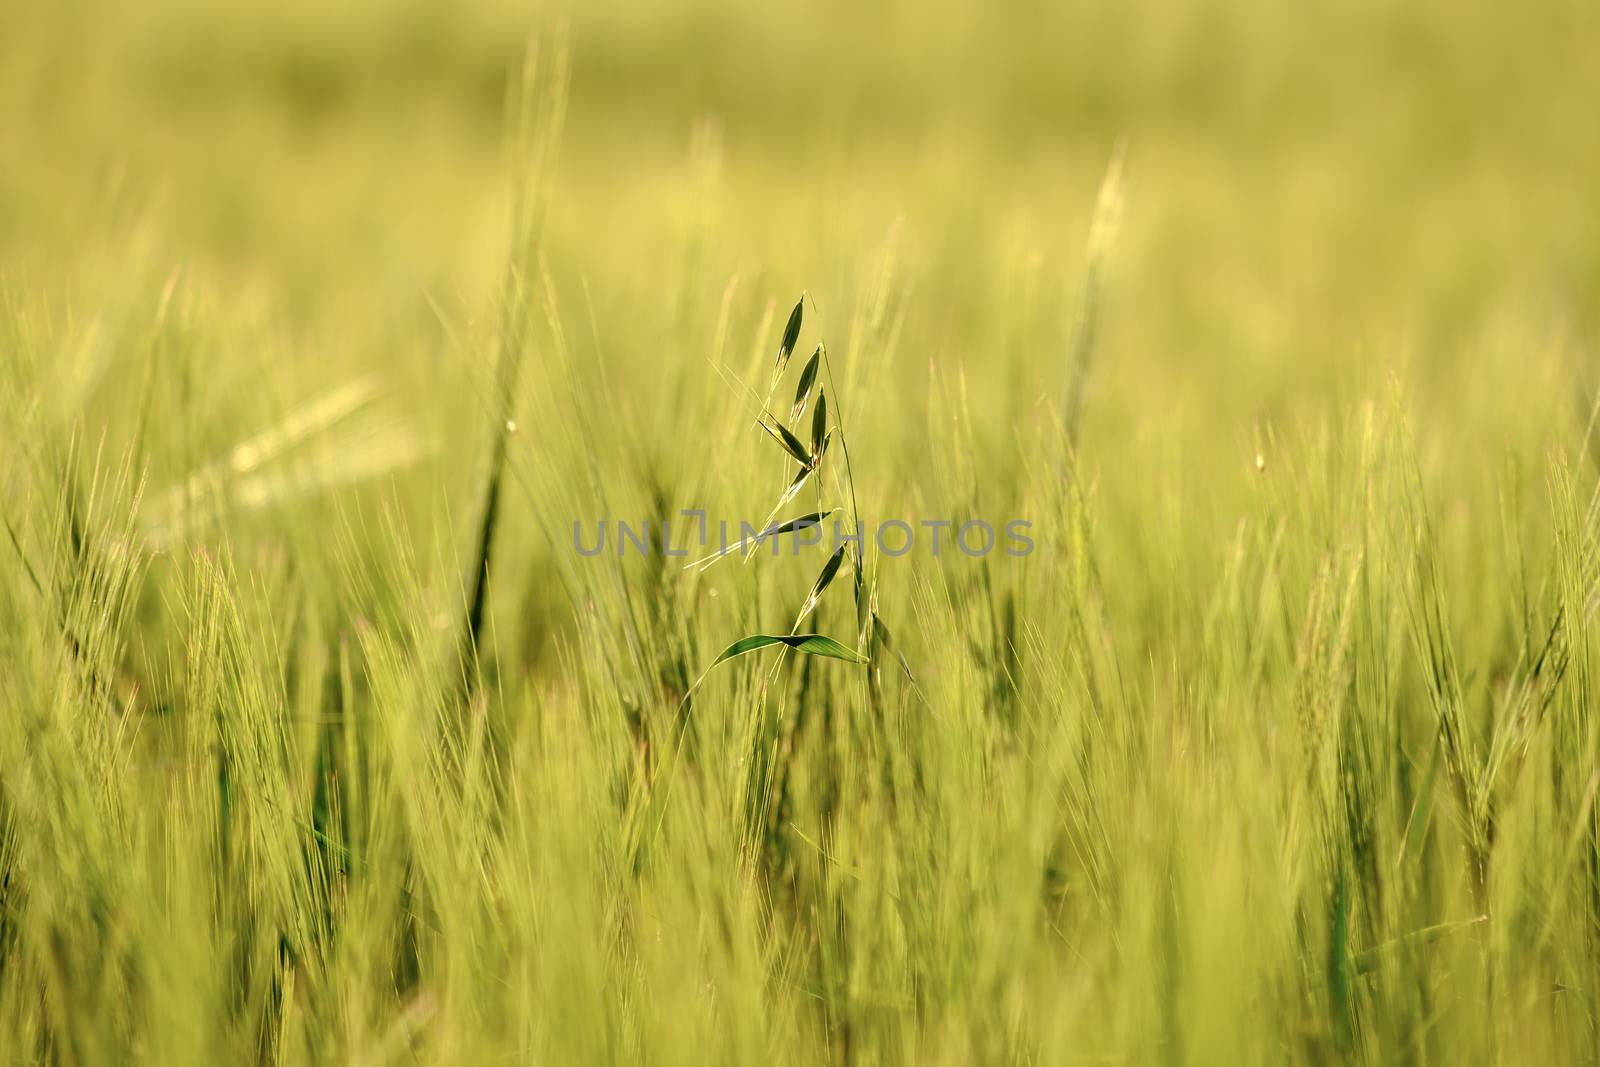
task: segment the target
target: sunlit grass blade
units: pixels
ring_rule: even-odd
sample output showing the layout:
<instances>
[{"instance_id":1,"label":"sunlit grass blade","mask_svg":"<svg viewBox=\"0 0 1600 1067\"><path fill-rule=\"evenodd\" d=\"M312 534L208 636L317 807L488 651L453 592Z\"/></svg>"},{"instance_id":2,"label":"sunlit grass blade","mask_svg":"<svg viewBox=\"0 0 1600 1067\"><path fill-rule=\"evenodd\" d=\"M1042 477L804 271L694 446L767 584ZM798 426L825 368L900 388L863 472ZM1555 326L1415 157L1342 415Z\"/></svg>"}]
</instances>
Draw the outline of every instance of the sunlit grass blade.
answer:
<instances>
[{"instance_id":1,"label":"sunlit grass blade","mask_svg":"<svg viewBox=\"0 0 1600 1067\"><path fill-rule=\"evenodd\" d=\"M149 546L162 550L209 527L228 514L256 512L386 475L414 464L431 453L434 446L409 426L366 412L378 394L362 381L343 387L295 411L275 425L230 448L225 457L210 462L152 496L141 508L141 523Z\"/></svg>"},{"instance_id":2,"label":"sunlit grass blade","mask_svg":"<svg viewBox=\"0 0 1600 1067\"><path fill-rule=\"evenodd\" d=\"M1068 381L1063 412L1063 421L1070 447L1076 447L1083 397L1099 332L1106 263L1115 240L1123 208L1123 146L1118 144L1100 186L1091 223L1083 292L1074 325L1068 364Z\"/></svg>"},{"instance_id":3,"label":"sunlit grass blade","mask_svg":"<svg viewBox=\"0 0 1600 1067\"><path fill-rule=\"evenodd\" d=\"M1350 961L1356 974L1363 975L1372 973L1380 968L1386 955L1393 956L1408 946L1429 945L1448 935L1489 921L1488 915L1481 915L1469 919L1443 922L1407 933L1353 954Z\"/></svg>"},{"instance_id":4,"label":"sunlit grass blade","mask_svg":"<svg viewBox=\"0 0 1600 1067\"><path fill-rule=\"evenodd\" d=\"M153 494L147 509L148 515L176 511L196 495L215 491L230 479L249 475L320 434L324 434L372 405L380 395L381 387L376 378L366 377L353 380L290 412L277 424L254 434L230 448L226 454L190 473L182 482Z\"/></svg>"}]
</instances>

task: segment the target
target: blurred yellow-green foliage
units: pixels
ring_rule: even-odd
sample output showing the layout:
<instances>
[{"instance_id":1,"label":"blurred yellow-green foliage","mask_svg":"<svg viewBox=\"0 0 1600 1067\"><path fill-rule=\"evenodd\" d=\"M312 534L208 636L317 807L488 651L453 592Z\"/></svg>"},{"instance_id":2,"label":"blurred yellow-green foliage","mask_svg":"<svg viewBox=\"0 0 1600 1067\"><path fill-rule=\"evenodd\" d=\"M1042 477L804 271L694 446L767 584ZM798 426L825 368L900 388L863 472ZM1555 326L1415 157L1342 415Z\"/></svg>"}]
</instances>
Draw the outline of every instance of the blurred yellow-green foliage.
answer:
<instances>
[{"instance_id":1,"label":"blurred yellow-green foliage","mask_svg":"<svg viewBox=\"0 0 1600 1067\"><path fill-rule=\"evenodd\" d=\"M1563 0L1522 5L1361 0L1291 6L1209 0L1153 5L1066 3L605 3L557 5L287 0L276 4L58 1L8 4L0 14L0 250L6 270L93 284L136 263L158 276L175 265L310 322L357 306L375 315L421 290L477 292L493 276L501 220L503 87L529 36L567 20L574 49L571 119L557 188L551 257L617 307L650 308L739 270L828 293L901 216L921 305L911 327L922 351L946 359L996 341L997 304L1070 286L1095 183L1117 139L1128 142L1132 188L1111 359L1175 381L1224 377L1263 392L1386 349L1458 373L1472 360L1458 343L1497 318L1580 333L1596 316L1595 165L1600 154L1593 7Z\"/></svg>"},{"instance_id":2,"label":"blurred yellow-green foliage","mask_svg":"<svg viewBox=\"0 0 1600 1067\"><path fill-rule=\"evenodd\" d=\"M1321 400L1371 397L1387 368L1401 368L1450 413L1447 449L1465 449L1548 415L1499 402L1528 374L1572 378L1578 395L1591 383L1582 345L1600 317L1600 245L1593 184L1600 156L1596 11L1574 0L1523 5L1362 0L1290 6L1209 0L1153 5L1070 3L734 3L443 4L419 2L55 2L6 4L0 26L0 270L84 307L151 306L173 270L225 306L290 331L297 358L323 367L386 366L434 321L429 302L485 310L505 247L504 86L530 36L566 25L573 45L572 109L553 195L548 254L557 276L585 286L610 358L645 375L662 330L690 315L710 318L731 275L749 307L805 287L841 307L875 270L893 233L910 300L897 377L918 396L925 362L976 367L985 427L1055 391L1095 185L1118 141L1128 146L1129 200L1089 415L1092 433L1184 454L1249 453L1263 421L1322 413Z\"/></svg>"},{"instance_id":3,"label":"blurred yellow-green foliage","mask_svg":"<svg viewBox=\"0 0 1600 1067\"><path fill-rule=\"evenodd\" d=\"M1480 491L1474 471L1496 464L1508 435L1526 442L1583 413L1596 380L1587 343L1600 319L1598 12L1575 0L1524 5L1358 0L1290 6L1213 0L1142 6L1086 3L441 3L289 0L276 3L9 3L0 17L0 269L14 286L97 320L149 315L171 277L204 302L213 337L198 395L223 424L267 384L288 403L363 370L408 379L449 465L465 412L479 411L489 357L444 359L446 319L487 333L507 239L506 84L531 36L566 32L572 46L571 112L551 195L547 259L564 289L569 326L629 382L614 398L625 421L669 438L677 415L657 387L705 377L705 343L729 279L738 278L734 325L746 337L763 306L809 288L839 334L892 248L905 327L886 371L900 405L867 432L889 436L880 461L895 475L915 465L933 383L967 370L979 443L1006 465L1011 426L1059 399L1095 186L1118 142L1127 146L1127 203L1085 415L1113 508L1154 479L1178 487L1206 480L1201 505L1248 481L1250 457L1286 421L1308 427L1383 393L1391 371L1406 381L1426 448L1456 459L1442 475ZM1531 380L1572 407L1514 402Z\"/></svg>"},{"instance_id":4,"label":"blurred yellow-green foliage","mask_svg":"<svg viewBox=\"0 0 1600 1067\"><path fill-rule=\"evenodd\" d=\"M1595 1050L1593 724L1594 515L1584 433L1600 382L1600 8L1588 0L1359 0L615 2L0 0L0 479L11 548L0 542L0 702L19 711L0 737L1 951L0 1018L28 1030L15 1046L87 1063L129 1049L166 1063L251 1050L291 1062L413 1051L428 1059L753 1059L1251 1062L1488 1058ZM742 629L787 625L806 575L728 567L702 582L650 561L574 563L566 524L704 506L738 519L773 485L734 375L762 385L784 312L808 291L807 331L837 354L863 512L914 519L1032 507L1043 550L1026 563L909 558L881 569L883 605L922 681L882 695L842 673L724 669L700 695L681 780L674 778L686 682ZM527 303L504 300L513 183L506 103L530 38L570 44L570 102ZM491 398L500 325L526 306L531 324L516 411L480 691L438 667L455 636L498 411ZM1122 224L1107 266L1077 454L1057 430L1097 188L1119 150L1126 164ZM760 759L784 763L794 807L768 817ZM831 602L818 627L850 629Z\"/></svg>"}]
</instances>

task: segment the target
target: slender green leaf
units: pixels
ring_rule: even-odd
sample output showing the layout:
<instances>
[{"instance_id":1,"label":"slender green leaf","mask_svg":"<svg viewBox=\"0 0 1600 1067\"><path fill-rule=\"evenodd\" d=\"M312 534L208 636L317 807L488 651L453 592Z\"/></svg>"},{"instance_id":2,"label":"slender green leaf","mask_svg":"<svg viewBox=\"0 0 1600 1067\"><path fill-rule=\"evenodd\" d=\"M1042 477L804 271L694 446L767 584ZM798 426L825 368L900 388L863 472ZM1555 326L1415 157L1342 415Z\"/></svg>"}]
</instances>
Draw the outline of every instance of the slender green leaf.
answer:
<instances>
[{"instance_id":1,"label":"slender green leaf","mask_svg":"<svg viewBox=\"0 0 1600 1067\"><path fill-rule=\"evenodd\" d=\"M832 638L819 634L789 635L764 635L758 634L742 638L726 648L710 665L714 667L730 659L766 648L781 645L805 654L833 658L853 663L868 663L866 659Z\"/></svg>"}]
</instances>

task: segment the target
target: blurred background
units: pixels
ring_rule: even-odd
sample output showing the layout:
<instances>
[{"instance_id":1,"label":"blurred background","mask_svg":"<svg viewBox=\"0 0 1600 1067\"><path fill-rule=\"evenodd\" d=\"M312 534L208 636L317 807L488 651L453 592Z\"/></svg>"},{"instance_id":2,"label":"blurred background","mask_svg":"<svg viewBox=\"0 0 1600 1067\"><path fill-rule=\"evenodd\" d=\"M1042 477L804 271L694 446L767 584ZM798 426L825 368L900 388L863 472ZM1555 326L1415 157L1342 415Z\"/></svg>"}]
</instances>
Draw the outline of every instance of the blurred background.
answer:
<instances>
[{"instance_id":1,"label":"blurred background","mask_svg":"<svg viewBox=\"0 0 1600 1067\"><path fill-rule=\"evenodd\" d=\"M985 0L455 3L414 0L0 0L0 467L1 698L55 711L53 741L20 712L0 734L7 835L24 861L0 923L38 962L4 970L0 1014L40 1028L16 1047L95 1063L56 1034L150 1035L158 1063L266 1057L268 1029L316 1061L407 1045L441 1003L422 1055L475 1062L543 1034L553 1061L786 1058L894 1059L1224 1062L1346 1061L1354 1018L1368 1048L1435 1062L1583 1059L1596 1034L1593 633L1600 308L1600 10L1594 0L1177 0L1159 5ZM821 558L685 573L660 558L578 558L570 524L660 519L686 507L758 521L794 473L751 423L790 307L809 292L801 355L828 339L827 398L866 520L1033 519L1040 550L1027 559L918 553L869 565L871 597L917 683L874 654L873 675L796 666L794 717L757 656L692 683L740 635L790 632ZM508 99L532 39L546 90L563 40L571 77L559 159L538 188L508 146ZM1098 189L1120 152L1122 223L1103 263L1090 252ZM689 692L706 773L654 781L651 760L678 750ZM1079 322L1098 322L1074 448L1063 430ZM849 642L861 620L841 580L806 625ZM515 249L512 204L533 186L547 218L538 255ZM742 862L757 834L817 878L749 877ZM354 903L334 922L344 889L294 873L336 853ZM1493 791L1502 759L1532 751L1526 789ZM498 525L482 521L499 442L508 441ZM523 357L508 410L497 395L500 353ZM794 817L761 775L792 763ZM236 853L209 851L242 797ZM302 958L284 930L335 928ZM482 640L469 589L491 574ZM814 481L843 499L834 461Z\"/></svg>"},{"instance_id":2,"label":"blurred background","mask_svg":"<svg viewBox=\"0 0 1600 1067\"><path fill-rule=\"evenodd\" d=\"M364 373L396 386L394 403L450 472L485 407L495 303L508 242L507 83L532 37L565 32L571 59L570 114L550 193L546 255L579 364L612 371L611 415L670 457L688 419L737 402L706 362L725 294L736 343L763 350L762 315L809 289L833 337L887 284L895 341L867 354L887 391L878 479L917 478L930 396L964 374L979 451L1014 466L1016 424L1059 404L1096 188L1119 142L1126 146L1126 203L1085 412L1085 441L1116 495L1203 482L1200 515L1250 480L1255 455L1287 425L1314 435L1318 420L1383 394L1388 374L1405 379L1425 444L1453 460L1443 476L1469 484L1513 436L1529 444L1585 415L1596 382L1591 345L1600 316L1598 10L1576 0L1518 5L1360 0L1292 5L1196 0L1153 6L1077 3L440 3L296 0L267 4L57 1L0 5L0 275L52 348L96 352L102 365L142 351L163 292L176 284L198 373L181 397L190 451L268 421L263 396L283 410ZM122 407L133 371L60 403ZM154 456L154 484L181 477L194 456ZM1517 396L1572 396L1556 411Z\"/></svg>"},{"instance_id":3,"label":"blurred background","mask_svg":"<svg viewBox=\"0 0 1600 1067\"><path fill-rule=\"evenodd\" d=\"M980 341L996 307L1054 301L1081 250L1094 186L1117 139L1128 142L1131 188L1124 258L1133 262L1112 341L1173 373L1248 371L1268 378L1403 335L1421 359L1515 306L1582 332L1596 316L1597 14L1591 4L1553 0L1523 6L1363 0L1282 7L1224 0L1188 0L1155 8L1079 3L479 3L372 2L243 4L61 0L0 8L0 261L6 270L95 285L96 266L138 259L156 276L180 264L215 284L250 291L292 321L486 285L503 231L505 81L532 35L566 22L573 53L572 105L552 222L553 261L586 276L602 304L650 305L704 282L711 302L735 270L787 291L835 287L863 244L881 244L899 217L920 302L915 333L945 352Z\"/></svg>"}]
</instances>

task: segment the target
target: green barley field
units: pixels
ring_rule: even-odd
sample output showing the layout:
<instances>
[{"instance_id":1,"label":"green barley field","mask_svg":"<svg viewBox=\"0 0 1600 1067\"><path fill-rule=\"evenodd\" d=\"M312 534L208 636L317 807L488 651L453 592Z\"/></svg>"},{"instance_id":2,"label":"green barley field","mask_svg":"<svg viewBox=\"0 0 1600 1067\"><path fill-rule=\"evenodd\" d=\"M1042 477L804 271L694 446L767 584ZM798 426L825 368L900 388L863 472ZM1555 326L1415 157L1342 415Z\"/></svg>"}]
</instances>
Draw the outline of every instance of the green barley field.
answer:
<instances>
[{"instance_id":1,"label":"green barley field","mask_svg":"<svg viewBox=\"0 0 1600 1067\"><path fill-rule=\"evenodd\" d=\"M3 1064L1575 1064L1600 1062L1600 13L1582 0L1036 2L440 3L429 0L8 0L0 5L0 1054Z\"/></svg>"}]
</instances>

